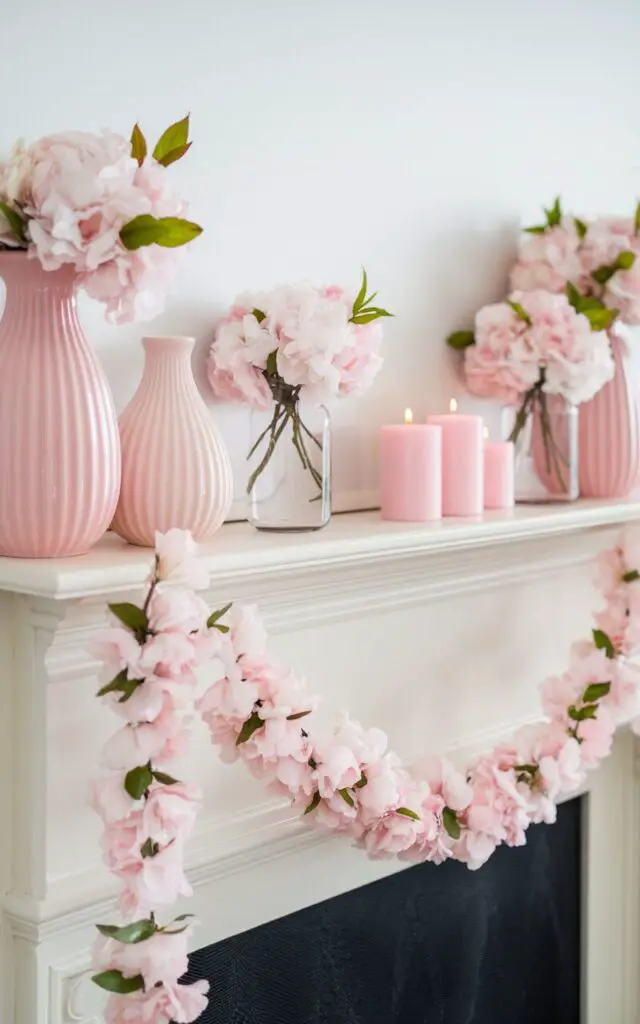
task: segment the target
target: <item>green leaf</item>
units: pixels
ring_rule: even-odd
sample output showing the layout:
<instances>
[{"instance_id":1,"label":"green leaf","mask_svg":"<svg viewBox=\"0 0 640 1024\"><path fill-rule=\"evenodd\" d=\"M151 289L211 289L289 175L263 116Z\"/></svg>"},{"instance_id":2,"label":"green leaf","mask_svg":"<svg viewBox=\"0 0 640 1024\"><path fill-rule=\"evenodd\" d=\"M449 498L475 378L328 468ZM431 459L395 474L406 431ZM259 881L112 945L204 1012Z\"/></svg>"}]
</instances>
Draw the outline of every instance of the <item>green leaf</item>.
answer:
<instances>
[{"instance_id":1,"label":"green leaf","mask_svg":"<svg viewBox=\"0 0 640 1024\"><path fill-rule=\"evenodd\" d=\"M395 813L409 818L417 821L421 820L419 815L415 812L409 808L401 806L395 809Z\"/></svg>"},{"instance_id":2,"label":"green leaf","mask_svg":"<svg viewBox=\"0 0 640 1024\"><path fill-rule=\"evenodd\" d=\"M581 240L587 235L588 227L586 223L580 219L574 216L574 224L578 235Z\"/></svg>"},{"instance_id":3,"label":"green leaf","mask_svg":"<svg viewBox=\"0 0 640 1024\"><path fill-rule=\"evenodd\" d=\"M526 233L533 234L544 234L547 229L547 225L534 225L532 226L526 227L522 230Z\"/></svg>"},{"instance_id":4,"label":"green leaf","mask_svg":"<svg viewBox=\"0 0 640 1024\"><path fill-rule=\"evenodd\" d=\"M104 936L125 944L136 944L146 940L152 936L158 930L155 922L151 919L143 919L122 927L107 925L96 925L98 931Z\"/></svg>"},{"instance_id":5,"label":"green leaf","mask_svg":"<svg viewBox=\"0 0 640 1024\"><path fill-rule=\"evenodd\" d=\"M616 654L615 648L609 636L603 631L599 629L595 629L592 631L593 641L597 649L604 650L608 658L612 659L615 658Z\"/></svg>"},{"instance_id":6,"label":"green leaf","mask_svg":"<svg viewBox=\"0 0 640 1024\"><path fill-rule=\"evenodd\" d=\"M640 201L638 201L636 206L634 222L634 234L637 235L640 233Z\"/></svg>"},{"instance_id":7,"label":"green leaf","mask_svg":"<svg viewBox=\"0 0 640 1024\"><path fill-rule=\"evenodd\" d=\"M591 704L587 706L579 709L574 706L568 707L568 716L573 720L578 722L589 719L595 718L597 714L597 705Z\"/></svg>"},{"instance_id":8,"label":"green leaf","mask_svg":"<svg viewBox=\"0 0 640 1024\"><path fill-rule=\"evenodd\" d=\"M99 697L103 696L111 692L118 692L123 690L128 681L127 674L127 670L123 669L108 683L104 685L98 690L97 695Z\"/></svg>"},{"instance_id":9,"label":"green leaf","mask_svg":"<svg viewBox=\"0 0 640 1024\"><path fill-rule=\"evenodd\" d=\"M367 785L368 781L368 778L365 772L362 772L361 777L355 785L355 788L360 789Z\"/></svg>"},{"instance_id":10,"label":"green leaf","mask_svg":"<svg viewBox=\"0 0 640 1024\"><path fill-rule=\"evenodd\" d=\"M124 787L126 791L133 799L137 800L142 798L152 783L153 777L151 770L148 765L144 765L135 768L129 771L125 778Z\"/></svg>"},{"instance_id":11,"label":"green leaf","mask_svg":"<svg viewBox=\"0 0 640 1024\"><path fill-rule=\"evenodd\" d=\"M450 807L445 807L442 813L443 825L449 836L455 840L459 839L461 834L461 826L454 811Z\"/></svg>"},{"instance_id":12,"label":"green leaf","mask_svg":"<svg viewBox=\"0 0 640 1024\"><path fill-rule=\"evenodd\" d=\"M538 766L535 764L524 764L520 765L514 765L514 771L531 775L536 774L538 770Z\"/></svg>"},{"instance_id":13,"label":"green leaf","mask_svg":"<svg viewBox=\"0 0 640 1024\"><path fill-rule=\"evenodd\" d=\"M545 209L545 213L547 218L547 223L549 227L557 226L561 223L562 215L560 200L560 196L556 196L553 206L549 209Z\"/></svg>"},{"instance_id":14,"label":"green leaf","mask_svg":"<svg viewBox=\"0 0 640 1024\"><path fill-rule=\"evenodd\" d=\"M5 202L0 202L0 210L8 222L10 227L17 239L21 242L26 243L25 226L25 222L19 212Z\"/></svg>"},{"instance_id":15,"label":"green leaf","mask_svg":"<svg viewBox=\"0 0 640 1024\"><path fill-rule=\"evenodd\" d=\"M512 308L519 318L529 325L532 323L531 319L529 315L524 308L520 303L509 300L507 300L507 304Z\"/></svg>"},{"instance_id":16,"label":"green leaf","mask_svg":"<svg viewBox=\"0 0 640 1024\"><path fill-rule=\"evenodd\" d=\"M572 282L568 281L566 285L565 291L570 304L577 309L580 302L583 297L577 288Z\"/></svg>"},{"instance_id":17,"label":"green leaf","mask_svg":"<svg viewBox=\"0 0 640 1024\"><path fill-rule=\"evenodd\" d=\"M343 788L338 790L339 793L348 806L353 807L356 805L352 797L347 788Z\"/></svg>"},{"instance_id":18,"label":"green leaf","mask_svg":"<svg viewBox=\"0 0 640 1024\"><path fill-rule=\"evenodd\" d=\"M266 368L266 372L268 376L273 377L277 376L278 371L277 368L277 350L275 350L269 354L267 361Z\"/></svg>"},{"instance_id":19,"label":"green leaf","mask_svg":"<svg viewBox=\"0 0 640 1024\"><path fill-rule=\"evenodd\" d=\"M615 262L616 269L627 270L632 268L636 259L636 254L630 250L623 250L618 256Z\"/></svg>"},{"instance_id":20,"label":"green leaf","mask_svg":"<svg viewBox=\"0 0 640 1024\"><path fill-rule=\"evenodd\" d=\"M619 309L606 307L598 308L592 308L588 307L577 311L588 318L592 331L608 330L619 314Z\"/></svg>"},{"instance_id":21,"label":"green leaf","mask_svg":"<svg viewBox=\"0 0 640 1024\"><path fill-rule=\"evenodd\" d=\"M162 166L166 167L181 159L188 151L191 147L192 143L189 142L184 145L176 147L168 152L160 159L158 161Z\"/></svg>"},{"instance_id":22,"label":"green leaf","mask_svg":"<svg viewBox=\"0 0 640 1024\"><path fill-rule=\"evenodd\" d=\"M108 992L125 995L144 989L144 981L142 976L138 975L132 978L125 978L119 970L108 970L92 976L92 981L99 987Z\"/></svg>"},{"instance_id":23,"label":"green leaf","mask_svg":"<svg viewBox=\"0 0 640 1024\"><path fill-rule=\"evenodd\" d=\"M218 623L221 618L228 613L232 606L232 601L217 611L212 612L207 620L207 627L211 628L215 627L225 632L228 632L229 627L222 627L218 626Z\"/></svg>"},{"instance_id":24,"label":"green leaf","mask_svg":"<svg viewBox=\"0 0 640 1024\"><path fill-rule=\"evenodd\" d=\"M189 126L189 114L185 118L169 126L161 136L156 144L152 154L154 159L162 164L168 154L175 150L185 146L188 142Z\"/></svg>"},{"instance_id":25,"label":"green leaf","mask_svg":"<svg viewBox=\"0 0 640 1024\"><path fill-rule=\"evenodd\" d=\"M314 811L320 803L321 799L320 792L316 791L311 801L304 811L304 816Z\"/></svg>"},{"instance_id":26,"label":"green leaf","mask_svg":"<svg viewBox=\"0 0 640 1024\"><path fill-rule=\"evenodd\" d=\"M140 852L143 859L153 859L160 851L160 845L150 837L145 840L145 841L140 848Z\"/></svg>"},{"instance_id":27,"label":"green leaf","mask_svg":"<svg viewBox=\"0 0 640 1024\"><path fill-rule=\"evenodd\" d=\"M177 779L168 774L161 771L156 770L152 770L152 774L154 779L158 782L164 785L170 786L178 784L180 780Z\"/></svg>"},{"instance_id":28,"label":"green leaf","mask_svg":"<svg viewBox=\"0 0 640 1024\"><path fill-rule=\"evenodd\" d=\"M610 692L611 686L611 681L606 682L592 683L587 686L582 697L582 701L586 703L592 703L599 700Z\"/></svg>"},{"instance_id":29,"label":"green leaf","mask_svg":"<svg viewBox=\"0 0 640 1024\"><path fill-rule=\"evenodd\" d=\"M145 137L136 122L132 131L131 138L131 155L141 167L147 154L147 143Z\"/></svg>"},{"instance_id":30,"label":"green leaf","mask_svg":"<svg viewBox=\"0 0 640 1024\"><path fill-rule=\"evenodd\" d=\"M264 721L258 716L257 712L253 712L251 716L244 723L236 740L236 747L248 741L255 732L264 726Z\"/></svg>"},{"instance_id":31,"label":"green leaf","mask_svg":"<svg viewBox=\"0 0 640 1024\"><path fill-rule=\"evenodd\" d=\"M624 573L622 577L622 582L630 583L640 579L640 572L634 569Z\"/></svg>"},{"instance_id":32,"label":"green leaf","mask_svg":"<svg viewBox=\"0 0 640 1024\"><path fill-rule=\"evenodd\" d=\"M266 314L258 308L254 308L252 311L252 315L254 316L258 323L262 323L266 318Z\"/></svg>"},{"instance_id":33,"label":"green leaf","mask_svg":"<svg viewBox=\"0 0 640 1024\"><path fill-rule=\"evenodd\" d=\"M610 280L619 268L613 265L604 265L591 272L591 275L599 284L604 285Z\"/></svg>"},{"instance_id":34,"label":"green leaf","mask_svg":"<svg viewBox=\"0 0 640 1024\"><path fill-rule=\"evenodd\" d=\"M311 714L311 709L305 710L297 712L287 716L287 720L292 721L299 720Z\"/></svg>"},{"instance_id":35,"label":"green leaf","mask_svg":"<svg viewBox=\"0 0 640 1024\"><path fill-rule=\"evenodd\" d=\"M124 225L120 232L120 239L125 248L131 252L148 245L157 244L163 247L178 247L188 243L202 233L202 228L198 225L182 218L172 217L156 218L149 214L143 214Z\"/></svg>"},{"instance_id":36,"label":"green leaf","mask_svg":"<svg viewBox=\"0 0 640 1024\"><path fill-rule=\"evenodd\" d=\"M350 322L360 325L370 323L377 319L384 317L393 317L393 314L381 308L375 307L369 309L365 307L352 316Z\"/></svg>"},{"instance_id":37,"label":"green leaf","mask_svg":"<svg viewBox=\"0 0 640 1024\"><path fill-rule=\"evenodd\" d=\"M144 610L131 603L125 602L109 604L109 609L120 622L134 633L146 632L148 628L148 620Z\"/></svg>"},{"instance_id":38,"label":"green leaf","mask_svg":"<svg viewBox=\"0 0 640 1024\"><path fill-rule=\"evenodd\" d=\"M455 332L448 336L447 343L450 347L457 351L461 351L475 344L475 339L474 332L470 330Z\"/></svg>"},{"instance_id":39,"label":"green leaf","mask_svg":"<svg viewBox=\"0 0 640 1024\"><path fill-rule=\"evenodd\" d=\"M352 318L360 311L364 303L367 292L367 275L364 266L362 269L362 282L360 290L354 302L352 310Z\"/></svg>"}]
</instances>

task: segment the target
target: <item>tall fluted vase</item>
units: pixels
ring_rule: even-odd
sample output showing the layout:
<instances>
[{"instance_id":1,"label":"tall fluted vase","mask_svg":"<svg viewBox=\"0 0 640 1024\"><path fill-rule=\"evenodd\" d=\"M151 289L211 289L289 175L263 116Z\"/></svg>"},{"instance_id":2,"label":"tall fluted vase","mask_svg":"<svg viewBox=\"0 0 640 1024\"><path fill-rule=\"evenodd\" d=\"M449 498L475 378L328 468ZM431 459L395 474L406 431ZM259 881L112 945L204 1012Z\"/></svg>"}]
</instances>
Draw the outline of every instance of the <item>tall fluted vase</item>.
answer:
<instances>
[{"instance_id":1,"label":"tall fluted vase","mask_svg":"<svg viewBox=\"0 0 640 1024\"><path fill-rule=\"evenodd\" d=\"M72 266L46 272L37 260L29 260L24 251L0 252L0 274L6 286L6 303L0 326L0 555L29 558L67 556L84 554L108 528L116 506L120 483L120 448L114 403L104 372L78 321L75 296L76 274Z\"/></svg>"},{"instance_id":2,"label":"tall fluted vase","mask_svg":"<svg viewBox=\"0 0 640 1024\"><path fill-rule=\"evenodd\" d=\"M590 401L583 404L580 410L580 487L582 495L595 498L624 497L640 487L640 365L633 365L632 355L626 339L619 328L613 328L609 335L615 370L614 377Z\"/></svg>"},{"instance_id":3,"label":"tall fluted vase","mask_svg":"<svg viewBox=\"0 0 640 1024\"><path fill-rule=\"evenodd\" d=\"M121 494L112 528L129 543L149 547L154 545L156 531L165 532L174 527L190 530L197 541L205 540L213 535L226 518L233 496L231 464L225 445L198 390L191 368L191 355L195 339L184 337L147 337L142 340L147 355L140 387L119 419L123 461Z\"/></svg>"}]
</instances>

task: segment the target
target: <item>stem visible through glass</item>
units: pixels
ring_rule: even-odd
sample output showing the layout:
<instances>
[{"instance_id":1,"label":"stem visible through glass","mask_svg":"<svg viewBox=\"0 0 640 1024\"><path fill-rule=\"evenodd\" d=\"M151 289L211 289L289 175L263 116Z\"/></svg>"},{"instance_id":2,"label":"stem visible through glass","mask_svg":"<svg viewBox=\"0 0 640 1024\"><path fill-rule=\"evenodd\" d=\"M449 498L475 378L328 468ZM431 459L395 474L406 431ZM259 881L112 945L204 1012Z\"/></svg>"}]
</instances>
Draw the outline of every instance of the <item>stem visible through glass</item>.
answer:
<instances>
[{"instance_id":1,"label":"stem visible through glass","mask_svg":"<svg viewBox=\"0 0 640 1024\"><path fill-rule=\"evenodd\" d=\"M321 497L323 486L323 478L312 462L304 435L309 439L322 451L322 444L309 429L301 418L299 410L299 394L300 388L287 386L277 382L270 382L275 401L273 414L269 423L253 444L247 456L249 460L265 444L266 448L259 463L250 476L247 486L247 493L250 494L261 475L267 468L281 437L289 422L292 427L291 440L304 470L308 472L318 489L319 495L309 500L314 501Z\"/></svg>"},{"instance_id":2,"label":"stem visible through glass","mask_svg":"<svg viewBox=\"0 0 640 1024\"><path fill-rule=\"evenodd\" d=\"M533 387L526 392L521 405L517 412L513 428L508 439L515 444L526 424L529 416L533 416L538 410L541 434L545 456L546 470L549 475L554 474L558 483L562 489L566 490L567 484L563 471L563 466L568 468L568 460L558 446L554 437L547 395L543 388L545 381L545 373L543 368L540 378Z\"/></svg>"}]
</instances>

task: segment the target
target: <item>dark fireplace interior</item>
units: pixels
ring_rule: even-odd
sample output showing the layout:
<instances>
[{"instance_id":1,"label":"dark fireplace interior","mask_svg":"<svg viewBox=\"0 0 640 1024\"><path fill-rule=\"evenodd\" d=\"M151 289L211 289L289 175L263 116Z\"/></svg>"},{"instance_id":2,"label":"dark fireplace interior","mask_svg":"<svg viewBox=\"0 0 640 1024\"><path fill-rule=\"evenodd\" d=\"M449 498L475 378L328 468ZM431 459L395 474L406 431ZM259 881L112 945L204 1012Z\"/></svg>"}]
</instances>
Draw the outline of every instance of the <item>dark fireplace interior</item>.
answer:
<instances>
[{"instance_id":1,"label":"dark fireplace interior","mask_svg":"<svg viewBox=\"0 0 640 1024\"><path fill-rule=\"evenodd\" d=\"M500 848L485 867L473 873L460 864L420 865L205 948L192 955L189 980L205 977L211 981L211 1003L199 1024L579 1024L581 850L581 800L573 800L560 807L557 825L531 827L525 848Z\"/></svg>"}]
</instances>

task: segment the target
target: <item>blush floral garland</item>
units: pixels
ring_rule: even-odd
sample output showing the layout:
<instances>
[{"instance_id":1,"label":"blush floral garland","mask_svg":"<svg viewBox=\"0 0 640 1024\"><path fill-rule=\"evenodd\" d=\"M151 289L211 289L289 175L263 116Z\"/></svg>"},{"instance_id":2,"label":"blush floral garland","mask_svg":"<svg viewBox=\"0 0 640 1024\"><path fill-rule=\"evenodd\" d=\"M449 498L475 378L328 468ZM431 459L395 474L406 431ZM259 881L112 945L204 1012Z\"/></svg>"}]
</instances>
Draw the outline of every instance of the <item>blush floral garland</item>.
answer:
<instances>
[{"instance_id":1,"label":"blush floral garland","mask_svg":"<svg viewBox=\"0 0 640 1024\"><path fill-rule=\"evenodd\" d=\"M115 623L92 646L102 663L104 684L98 694L124 722L104 747L103 762L109 773L94 784L93 804L105 824L102 843L106 864L123 885L119 906L125 924L101 924L94 951L95 983L110 993L105 1013L105 1024L190 1024L207 1006L208 983L182 984L192 920L186 915L160 925L158 909L191 892L184 874L184 847L200 807L197 789L169 774L172 760L188 751L193 709L199 711L224 762L240 760L275 793L288 796L308 823L349 837L372 858L397 856L410 862L460 860L473 870L482 866L500 844L523 845L529 824L555 822L558 799L579 789L587 773L609 754L616 726L640 720L640 676L630 657L640 645L640 550L640 538L627 535L621 545L599 556L598 582L606 603L590 639L572 645L568 670L540 686L545 722L520 728L511 739L460 770L445 758L428 758L410 774L388 748L386 734L378 728L366 729L344 714L326 734L312 731L308 719L318 704L300 680L268 655L266 633L254 609L228 606L212 614L194 590L206 588L208 581L189 534L175 529L157 537L155 564L142 608L129 603L109 605ZM216 678L198 698L195 693L195 667L211 661Z\"/></svg>"}]
</instances>

